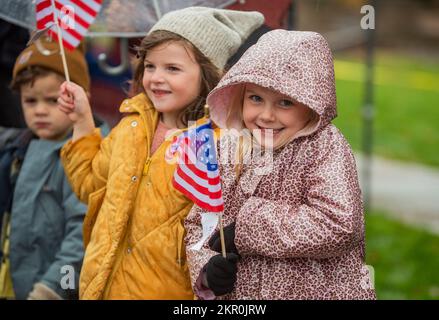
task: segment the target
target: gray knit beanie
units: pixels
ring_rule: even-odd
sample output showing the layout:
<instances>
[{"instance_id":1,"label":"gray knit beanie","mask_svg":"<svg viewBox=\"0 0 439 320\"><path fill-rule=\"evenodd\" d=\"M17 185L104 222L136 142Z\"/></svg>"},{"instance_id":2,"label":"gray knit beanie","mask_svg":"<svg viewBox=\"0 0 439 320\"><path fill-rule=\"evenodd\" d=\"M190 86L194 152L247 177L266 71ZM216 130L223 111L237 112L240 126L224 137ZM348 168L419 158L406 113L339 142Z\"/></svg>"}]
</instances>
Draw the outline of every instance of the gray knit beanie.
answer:
<instances>
[{"instance_id":1,"label":"gray knit beanie","mask_svg":"<svg viewBox=\"0 0 439 320\"><path fill-rule=\"evenodd\" d=\"M153 26L149 33L159 30L166 30L177 34L188 40L207 57L211 60L213 64L222 70L228 60L238 49L252 32L262 25L264 21L264 16L260 13L255 11L251 12L240 11L202 7L189 7L184 9L173 11L166 14Z\"/></svg>"}]
</instances>

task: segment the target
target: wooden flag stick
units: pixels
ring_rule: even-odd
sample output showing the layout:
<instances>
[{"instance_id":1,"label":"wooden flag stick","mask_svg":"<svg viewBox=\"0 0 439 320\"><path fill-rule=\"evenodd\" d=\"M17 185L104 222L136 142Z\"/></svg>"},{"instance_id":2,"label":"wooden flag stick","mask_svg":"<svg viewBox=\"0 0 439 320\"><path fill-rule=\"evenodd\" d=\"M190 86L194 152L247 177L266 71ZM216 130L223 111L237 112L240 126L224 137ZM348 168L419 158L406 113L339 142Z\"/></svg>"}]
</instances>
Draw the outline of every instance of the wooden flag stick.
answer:
<instances>
[{"instance_id":1,"label":"wooden flag stick","mask_svg":"<svg viewBox=\"0 0 439 320\"><path fill-rule=\"evenodd\" d=\"M58 39L60 50L63 66L65 74L66 80L69 84L70 80L69 73L66 59L64 48L62 37L62 32L59 23L54 0L51 0L53 10L54 18L57 30L58 35Z\"/></svg>"},{"instance_id":2,"label":"wooden flag stick","mask_svg":"<svg viewBox=\"0 0 439 320\"><path fill-rule=\"evenodd\" d=\"M222 210L219 215L219 225L220 237L222 253L223 257L226 258L226 253L224 235L223 227ZM207 103L204 107L204 111L205 117L209 118L209 109Z\"/></svg>"},{"instance_id":3,"label":"wooden flag stick","mask_svg":"<svg viewBox=\"0 0 439 320\"><path fill-rule=\"evenodd\" d=\"M222 212L220 212L219 217L219 221L220 237L222 253L223 257L226 258L226 253L225 244L224 235L222 217Z\"/></svg>"}]
</instances>

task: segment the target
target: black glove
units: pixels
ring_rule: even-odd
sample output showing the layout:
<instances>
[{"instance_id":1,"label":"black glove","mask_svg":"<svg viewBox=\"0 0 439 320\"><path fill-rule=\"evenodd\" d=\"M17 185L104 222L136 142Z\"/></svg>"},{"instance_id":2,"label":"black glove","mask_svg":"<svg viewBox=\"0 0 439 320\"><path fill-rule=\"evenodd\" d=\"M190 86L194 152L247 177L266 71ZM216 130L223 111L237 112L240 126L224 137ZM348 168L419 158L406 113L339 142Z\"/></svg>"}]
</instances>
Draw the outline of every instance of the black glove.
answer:
<instances>
[{"instance_id":1,"label":"black glove","mask_svg":"<svg viewBox=\"0 0 439 320\"><path fill-rule=\"evenodd\" d=\"M231 253L227 253L227 258L225 258L220 254L213 256L208 262L205 266L206 278L208 287L213 291L216 296L220 296L232 292L237 276L237 263L239 258L237 254Z\"/></svg>"},{"instance_id":2,"label":"black glove","mask_svg":"<svg viewBox=\"0 0 439 320\"><path fill-rule=\"evenodd\" d=\"M235 240L235 222L234 222L229 225L223 228L224 235L225 249L227 253L231 252L236 254L239 255L238 251L235 245L234 238ZM210 239L208 243L210 248L214 251L221 253L222 252L221 245L220 235L220 231L218 229L213 235Z\"/></svg>"}]
</instances>

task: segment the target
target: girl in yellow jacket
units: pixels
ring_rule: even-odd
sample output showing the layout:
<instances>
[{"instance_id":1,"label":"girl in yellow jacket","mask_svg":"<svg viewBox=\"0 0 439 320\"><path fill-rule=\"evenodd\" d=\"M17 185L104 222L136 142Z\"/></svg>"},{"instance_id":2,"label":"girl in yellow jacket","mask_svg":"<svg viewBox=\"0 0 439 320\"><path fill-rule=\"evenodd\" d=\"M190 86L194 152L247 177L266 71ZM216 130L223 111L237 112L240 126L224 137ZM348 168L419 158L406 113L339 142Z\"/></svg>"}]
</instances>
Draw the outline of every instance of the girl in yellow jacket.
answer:
<instances>
[{"instance_id":1,"label":"girl in yellow jacket","mask_svg":"<svg viewBox=\"0 0 439 320\"><path fill-rule=\"evenodd\" d=\"M176 165L165 161L165 154L170 142L165 139L166 131L173 129L182 129L190 122L202 118L206 95L218 82L227 59L234 53L251 32L263 23L263 16L256 12L243 12L197 7L193 7L168 13L162 17L143 40L138 51L139 62L134 74L133 87L139 93L121 104L120 111L126 115L104 140L94 126L89 103L83 90L73 83L64 83L61 88L60 109L68 114L74 125L73 138L62 148L62 160L73 189L80 199L89 205L83 229L86 250L80 277L80 299L192 299L193 295L185 255L183 222L193 203L172 187L172 177Z\"/></svg>"}]
</instances>

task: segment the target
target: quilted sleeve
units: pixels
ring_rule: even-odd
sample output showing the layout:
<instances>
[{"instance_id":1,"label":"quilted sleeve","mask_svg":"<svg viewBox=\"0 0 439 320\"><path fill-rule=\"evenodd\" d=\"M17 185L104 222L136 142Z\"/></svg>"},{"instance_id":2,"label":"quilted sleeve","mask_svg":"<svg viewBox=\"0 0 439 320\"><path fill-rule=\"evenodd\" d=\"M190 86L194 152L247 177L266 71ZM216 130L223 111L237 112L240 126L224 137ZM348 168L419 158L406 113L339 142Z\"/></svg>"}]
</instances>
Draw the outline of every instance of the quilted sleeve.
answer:
<instances>
[{"instance_id":1,"label":"quilted sleeve","mask_svg":"<svg viewBox=\"0 0 439 320\"><path fill-rule=\"evenodd\" d=\"M111 131L109 136L103 139L101 136L100 129L96 129L92 134L85 136L74 142L70 141L65 144L61 151L61 158L66 174L74 192L83 203L88 203L88 198L90 194L106 185L109 169L109 165L111 154L111 147L113 137L117 128Z\"/></svg>"}]
</instances>

